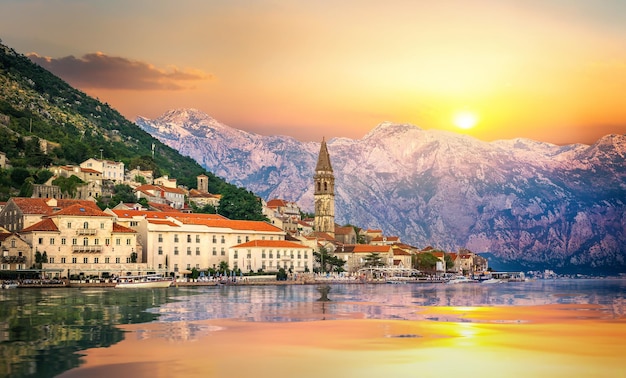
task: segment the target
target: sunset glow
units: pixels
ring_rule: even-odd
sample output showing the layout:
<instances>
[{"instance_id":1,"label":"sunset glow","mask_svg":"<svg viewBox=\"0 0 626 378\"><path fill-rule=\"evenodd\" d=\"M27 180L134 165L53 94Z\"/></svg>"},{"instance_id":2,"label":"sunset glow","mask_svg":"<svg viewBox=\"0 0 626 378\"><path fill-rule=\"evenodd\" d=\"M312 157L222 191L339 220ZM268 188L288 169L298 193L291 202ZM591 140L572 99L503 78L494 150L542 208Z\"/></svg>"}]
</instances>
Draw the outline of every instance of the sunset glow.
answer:
<instances>
[{"instance_id":1,"label":"sunset glow","mask_svg":"<svg viewBox=\"0 0 626 378\"><path fill-rule=\"evenodd\" d=\"M478 117L474 114L470 112L466 111L461 111L463 112L456 113L453 120L454 123L458 128L466 130L473 128L478 122Z\"/></svg>"},{"instance_id":2,"label":"sunset glow","mask_svg":"<svg viewBox=\"0 0 626 378\"><path fill-rule=\"evenodd\" d=\"M378 3L349 0L332 5L315 2L255 0L242 5L231 2L165 2L112 0L105 3L62 0L53 2L0 2L0 37L4 43L25 54L85 92L111 105L132 121L139 115L154 118L175 107L194 107L230 126L266 135L290 135L302 140L321 140L321 136L360 138L382 121L413 124L421 128L457 130L484 140L524 137L557 143L592 142L609 133L626 134L626 49L626 2L618 0L524 1L504 0ZM470 104L478 122L450 122L460 104Z\"/></svg>"}]
</instances>

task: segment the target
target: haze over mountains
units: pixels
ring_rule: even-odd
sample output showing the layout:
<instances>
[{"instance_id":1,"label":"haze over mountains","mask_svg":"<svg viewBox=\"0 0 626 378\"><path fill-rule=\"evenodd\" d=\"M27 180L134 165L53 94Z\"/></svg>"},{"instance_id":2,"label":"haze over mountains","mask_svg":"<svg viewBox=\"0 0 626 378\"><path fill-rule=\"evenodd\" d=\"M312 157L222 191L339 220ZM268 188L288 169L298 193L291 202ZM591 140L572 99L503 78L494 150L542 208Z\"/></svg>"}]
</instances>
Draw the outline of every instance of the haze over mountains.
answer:
<instances>
[{"instance_id":1,"label":"haze over mountains","mask_svg":"<svg viewBox=\"0 0 626 378\"><path fill-rule=\"evenodd\" d=\"M484 142L465 135L433 130L423 130L413 125L382 123L359 140L337 138L327 141L336 179L336 221L340 224L349 223L367 228L381 228L386 235L396 235L406 242L422 248L429 245L451 251L467 248L475 252L490 252L501 261L530 267L619 270L626 266L626 137L622 135L607 135L592 145L574 145L560 146L524 139ZM194 109L171 110L155 120L138 117L137 125L164 143L195 160L208 170L234 184L243 186L267 200L275 197L296 201L306 212L313 209L312 179L320 143L304 143L287 136L263 136L231 128Z\"/></svg>"}]
</instances>

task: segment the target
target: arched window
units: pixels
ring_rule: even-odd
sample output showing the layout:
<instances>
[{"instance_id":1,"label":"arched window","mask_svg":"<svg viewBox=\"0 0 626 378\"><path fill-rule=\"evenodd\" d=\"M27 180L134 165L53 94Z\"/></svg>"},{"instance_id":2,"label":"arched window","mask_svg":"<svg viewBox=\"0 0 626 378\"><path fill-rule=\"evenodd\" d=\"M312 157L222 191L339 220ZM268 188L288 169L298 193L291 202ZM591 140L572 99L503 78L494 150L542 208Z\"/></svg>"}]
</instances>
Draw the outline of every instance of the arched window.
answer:
<instances>
[{"instance_id":1,"label":"arched window","mask_svg":"<svg viewBox=\"0 0 626 378\"><path fill-rule=\"evenodd\" d=\"M83 240L83 244L84 246L88 246L88 239L86 236Z\"/></svg>"},{"instance_id":2,"label":"arched window","mask_svg":"<svg viewBox=\"0 0 626 378\"><path fill-rule=\"evenodd\" d=\"M89 228L89 224L88 222L84 222L83 227L84 229L88 229Z\"/></svg>"},{"instance_id":3,"label":"arched window","mask_svg":"<svg viewBox=\"0 0 626 378\"><path fill-rule=\"evenodd\" d=\"M324 182L324 191L328 191L328 183L326 182Z\"/></svg>"},{"instance_id":4,"label":"arched window","mask_svg":"<svg viewBox=\"0 0 626 378\"><path fill-rule=\"evenodd\" d=\"M319 181L317 184L317 190L320 191L321 191L321 184Z\"/></svg>"}]
</instances>

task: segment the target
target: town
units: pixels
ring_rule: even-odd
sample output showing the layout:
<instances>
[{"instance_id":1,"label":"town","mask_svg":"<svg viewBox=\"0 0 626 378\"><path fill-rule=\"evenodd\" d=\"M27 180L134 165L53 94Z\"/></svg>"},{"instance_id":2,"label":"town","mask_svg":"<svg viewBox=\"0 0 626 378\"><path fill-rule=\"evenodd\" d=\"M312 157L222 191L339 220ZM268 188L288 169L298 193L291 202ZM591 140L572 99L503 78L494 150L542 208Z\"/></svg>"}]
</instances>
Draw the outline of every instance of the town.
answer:
<instances>
[{"instance_id":1,"label":"town","mask_svg":"<svg viewBox=\"0 0 626 378\"><path fill-rule=\"evenodd\" d=\"M158 274L183 282L205 282L226 277L259 277L305 281L318 279L381 280L391 281L459 275L485 278L489 269L486 259L468 250L445 252L429 246L420 248L403 243L398 236L386 235L379 229L364 229L351 225L340 226L335 223L334 176L326 143L323 139L312 183L314 187L315 213L307 216L296 203L282 199L260 200L266 221L232 220L218 214L192 212L194 208L212 207L219 208L221 196L209 193L207 175L197 175L197 187L190 189L177 185L177 179L166 176L154 178L152 171L136 168L127 171L123 162L91 158L76 166L62 166L50 168L54 175L44 184L34 184L32 198L13 197L0 205L0 246L2 253L0 264L0 279L64 285L74 282L114 282L119 277ZM102 210L96 204L107 182L129 185L136 201L129 203L121 202ZM72 198L57 185L50 184L58 177L69 178L73 176L86 184L77 186ZM4 154L0 154L0 162L4 169L8 163Z\"/></svg>"}]
</instances>

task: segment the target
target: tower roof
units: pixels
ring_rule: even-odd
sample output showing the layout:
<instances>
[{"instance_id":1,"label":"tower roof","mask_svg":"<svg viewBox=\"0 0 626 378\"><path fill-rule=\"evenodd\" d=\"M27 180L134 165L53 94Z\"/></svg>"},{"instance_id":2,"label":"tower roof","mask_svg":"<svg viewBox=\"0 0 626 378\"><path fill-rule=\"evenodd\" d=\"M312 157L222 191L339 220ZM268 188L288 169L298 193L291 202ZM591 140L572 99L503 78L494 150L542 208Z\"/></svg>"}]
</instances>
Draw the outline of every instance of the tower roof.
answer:
<instances>
[{"instance_id":1,"label":"tower roof","mask_svg":"<svg viewBox=\"0 0 626 378\"><path fill-rule=\"evenodd\" d=\"M333 170L331 165L330 158L325 140L324 137L321 143L320 151L316 167L316 171L328 171L332 172Z\"/></svg>"}]
</instances>

